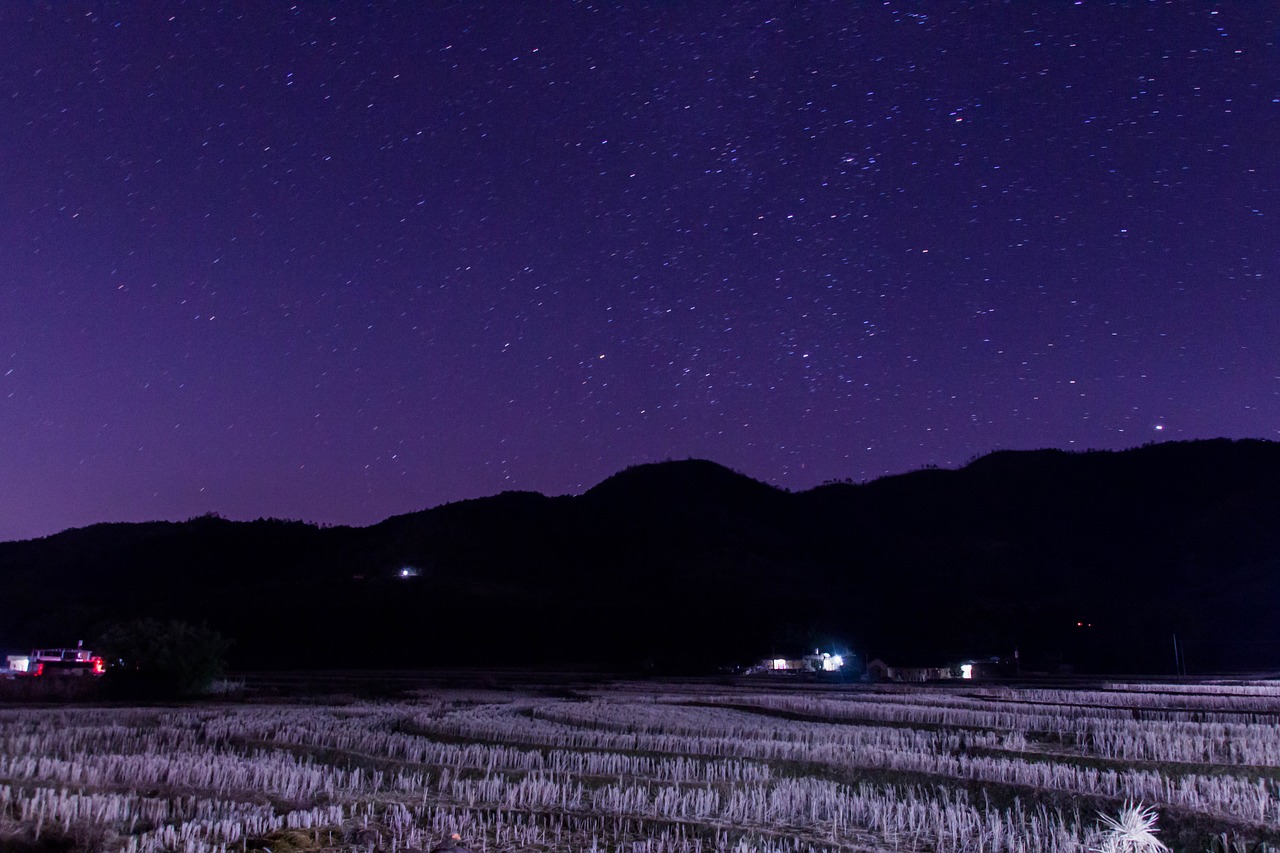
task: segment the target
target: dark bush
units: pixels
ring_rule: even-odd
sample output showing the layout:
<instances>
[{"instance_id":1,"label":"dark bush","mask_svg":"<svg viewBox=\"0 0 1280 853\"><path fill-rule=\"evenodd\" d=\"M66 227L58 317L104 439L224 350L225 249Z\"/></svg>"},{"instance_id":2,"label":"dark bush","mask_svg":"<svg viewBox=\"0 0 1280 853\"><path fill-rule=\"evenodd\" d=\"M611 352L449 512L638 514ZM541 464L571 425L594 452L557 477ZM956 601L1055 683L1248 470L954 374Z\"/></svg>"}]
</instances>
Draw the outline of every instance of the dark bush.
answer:
<instances>
[{"instance_id":1,"label":"dark bush","mask_svg":"<svg viewBox=\"0 0 1280 853\"><path fill-rule=\"evenodd\" d=\"M162 697L178 697L195 695L207 690L211 683L224 673L226 656L230 643L217 632L205 626L196 626L176 620L164 622L154 619L141 619L113 626L101 636L98 645L107 663L107 683L115 690L126 694Z\"/></svg>"}]
</instances>

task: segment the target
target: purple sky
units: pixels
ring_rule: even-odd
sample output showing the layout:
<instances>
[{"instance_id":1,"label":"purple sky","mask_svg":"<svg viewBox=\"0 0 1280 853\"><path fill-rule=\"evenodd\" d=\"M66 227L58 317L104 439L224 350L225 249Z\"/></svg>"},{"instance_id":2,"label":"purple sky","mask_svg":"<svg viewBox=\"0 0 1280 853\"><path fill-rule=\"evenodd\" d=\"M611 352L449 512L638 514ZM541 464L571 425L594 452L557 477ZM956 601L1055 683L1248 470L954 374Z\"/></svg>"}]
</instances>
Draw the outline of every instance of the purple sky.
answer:
<instances>
[{"instance_id":1,"label":"purple sky","mask_svg":"<svg viewBox=\"0 0 1280 853\"><path fill-rule=\"evenodd\" d=\"M577 493L631 463L701 456L790 489L961 462L996 448L1124 448L1159 439L1278 436L1280 412L1280 16L1269 3L1089 3L874 3L452 4L227 4L0 4L0 539L27 538L97 521L270 516L355 524L506 489Z\"/></svg>"}]
</instances>

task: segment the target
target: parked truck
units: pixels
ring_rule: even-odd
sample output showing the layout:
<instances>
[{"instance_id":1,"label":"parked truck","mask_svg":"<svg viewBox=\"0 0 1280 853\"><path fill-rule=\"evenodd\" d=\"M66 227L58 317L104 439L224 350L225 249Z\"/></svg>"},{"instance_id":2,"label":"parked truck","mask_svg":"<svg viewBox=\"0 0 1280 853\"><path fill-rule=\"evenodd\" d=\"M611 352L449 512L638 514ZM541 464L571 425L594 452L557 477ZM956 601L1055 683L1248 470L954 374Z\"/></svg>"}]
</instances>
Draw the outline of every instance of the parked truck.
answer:
<instances>
[{"instance_id":1,"label":"parked truck","mask_svg":"<svg viewBox=\"0 0 1280 853\"><path fill-rule=\"evenodd\" d=\"M87 676L99 676L105 674L105 663L102 657L96 655L89 650L77 645L75 649L61 648L36 649L25 655L7 655L9 675L36 677Z\"/></svg>"}]
</instances>

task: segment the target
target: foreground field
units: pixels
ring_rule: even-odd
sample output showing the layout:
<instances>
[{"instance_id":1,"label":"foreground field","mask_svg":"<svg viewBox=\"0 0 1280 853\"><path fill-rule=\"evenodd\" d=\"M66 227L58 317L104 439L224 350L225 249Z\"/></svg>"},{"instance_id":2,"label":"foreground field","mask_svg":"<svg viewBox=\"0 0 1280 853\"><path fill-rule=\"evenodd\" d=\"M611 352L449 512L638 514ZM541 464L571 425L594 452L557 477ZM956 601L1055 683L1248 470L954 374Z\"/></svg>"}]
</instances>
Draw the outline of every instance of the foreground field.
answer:
<instances>
[{"instance_id":1,"label":"foreground field","mask_svg":"<svg viewBox=\"0 0 1280 853\"><path fill-rule=\"evenodd\" d=\"M455 831L475 851L1083 851L1104 846L1098 812L1114 814L1129 800L1158 807L1162 840L1177 850L1261 850L1280 828L1280 686L1261 683L1226 685L1103 685L1095 689L832 687L770 681L747 685L623 683L552 693L535 690L423 690L411 700L317 704L230 704L184 708L0 709L0 848L110 851L385 850L430 849Z\"/></svg>"}]
</instances>

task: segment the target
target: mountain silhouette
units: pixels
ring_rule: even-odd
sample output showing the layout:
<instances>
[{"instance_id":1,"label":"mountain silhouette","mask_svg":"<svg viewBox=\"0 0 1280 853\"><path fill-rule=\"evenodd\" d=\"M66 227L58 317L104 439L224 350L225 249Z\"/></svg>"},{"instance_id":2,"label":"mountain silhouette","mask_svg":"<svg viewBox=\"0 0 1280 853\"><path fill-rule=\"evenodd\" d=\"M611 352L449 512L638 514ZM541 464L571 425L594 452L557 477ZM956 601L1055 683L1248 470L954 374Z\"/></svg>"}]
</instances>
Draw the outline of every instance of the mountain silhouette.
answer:
<instances>
[{"instance_id":1,"label":"mountain silhouette","mask_svg":"<svg viewBox=\"0 0 1280 853\"><path fill-rule=\"evenodd\" d=\"M1271 619L1280 588L1280 443L1223 439L1152 445L1121 452L1000 451L955 470L927 469L861 484L833 483L793 495L705 460L676 461L630 467L576 497L512 492L398 516L366 528L324 527L271 519L237 523L209 515L179 523L101 524L24 542L0 543L0 644L13 650L92 639L110 624L143 615L207 623L234 640L233 665L248 668L558 665L649 666L703 672L727 663L834 646L866 659L947 663L971 656L1011 656L1016 649L1024 669L1169 673L1176 634L1192 672L1280 669L1280 620Z\"/></svg>"}]
</instances>

